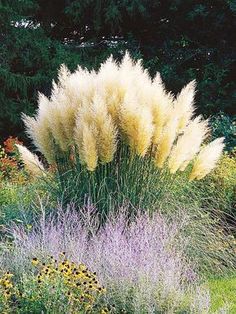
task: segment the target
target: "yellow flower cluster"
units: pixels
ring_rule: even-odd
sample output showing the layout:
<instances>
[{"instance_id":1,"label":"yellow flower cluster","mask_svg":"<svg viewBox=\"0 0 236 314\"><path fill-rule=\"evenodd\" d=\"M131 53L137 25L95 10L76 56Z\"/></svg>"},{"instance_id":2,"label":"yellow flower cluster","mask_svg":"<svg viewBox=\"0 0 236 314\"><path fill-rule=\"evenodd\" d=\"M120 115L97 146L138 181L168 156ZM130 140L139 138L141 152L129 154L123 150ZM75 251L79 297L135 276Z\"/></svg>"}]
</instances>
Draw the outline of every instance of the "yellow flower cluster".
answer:
<instances>
[{"instance_id":1,"label":"yellow flower cluster","mask_svg":"<svg viewBox=\"0 0 236 314\"><path fill-rule=\"evenodd\" d=\"M17 285L14 284L12 279L13 275L12 273L8 272L7 272L0 276L0 309L2 314L6 314L15 313L16 305L17 300L22 296L19 289L18 289Z\"/></svg>"},{"instance_id":2,"label":"yellow flower cluster","mask_svg":"<svg viewBox=\"0 0 236 314\"><path fill-rule=\"evenodd\" d=\"M17 312L17 308L27 303L32 304L32 302L42 302L46 305L48 301L46 300L59 296L59 302L66 302L70 313L95 313L102 314L115 312L115 306L109 307L104 302L104 298L106 290L99 282L96 273L90 271L83 263L77 264L66 259L65 253L61 253L59 259L57 260L52 256L45 261L41 261L34 257L31 262L36 269L34 276L25 278L23 277L20 285L14 284L12 280L13 274L7 272L0 277L0 305L1 313L13 313Z\"/></svg>"},{"instance_id":3,"label":"yellow flower cluster","mask_svg":"<svg viewBox=\"0 0 236 314\"><path fill-rule=\"evenodd\" d=\"M56 289L57 283L61 282L68 300L71 307L87 311L92 310L94 305L98 298L106 292L106 289L100 285L97 276L95 272L91 272L83 263L77 264L66 259L64 251L58 261L52 255L48 262L41 262L36 258L32 258L32 263L38 270L35 279L38 285L39 296L41 293L41 287L43 291L44 284L48 285L49 283L52 289ZM107 308L100 310L104 313L108 313Z\"/></svg>"},{"instance_id":4,"label":"yellow flower cluster","mask_svg":"<svg viewBox=\"0 0 236 314\"><path fill-rule=\"evenodd\" d=\"M0 293L6 301L10 298L11 298L12 294L15 292L14 287L12 281L13 274L7 272L1 277L0 278Z\"/></svg>"},{"instance_id":5,"label":"yellow flower cluster","mask_svg":"<svg viewBox=\"0 0 236 314\"><path fill-rule=\"evenodd\" d=\"M143 158L151 156L156 166L162 169L166 164L172 173L178 171L184 171L188 164L197 159L190 179L201 179L214 168L224 146L222 140L215 142L201 152L201 146L209 132L207 122L200 117L193 119L195 110L194 105L195 85L194 81L185 86L176 98L166 91L158 72L153 80L143 68L140 61L134 62L127 53L119 65L111 58L102 64L98 72L85 70L79 67L73 74L63 65L59 72L57 84L53 82L52 96L48 98L40 94L38 111L35 117L23 116L27 131L36 146L45 156L49 163L53 162L56 152L77 152L81 163L90 171L94 171L98 165L111 162L114 158L119 145L128 144L131 153Z\"/></svg>"}]
</instances>

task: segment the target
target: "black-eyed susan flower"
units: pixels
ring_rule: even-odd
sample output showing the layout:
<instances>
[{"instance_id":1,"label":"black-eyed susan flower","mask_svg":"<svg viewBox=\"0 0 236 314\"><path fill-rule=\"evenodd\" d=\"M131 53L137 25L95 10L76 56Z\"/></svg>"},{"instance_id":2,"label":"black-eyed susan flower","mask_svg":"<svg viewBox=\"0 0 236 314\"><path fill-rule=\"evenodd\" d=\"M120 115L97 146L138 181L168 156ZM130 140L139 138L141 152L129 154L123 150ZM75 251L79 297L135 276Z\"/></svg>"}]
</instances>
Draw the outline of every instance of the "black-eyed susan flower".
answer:
<instances>
[{"instance_id":1,"label":"black-eyed susan flower","mask_svg":"<svg viewBox=\"0 0 236 314\"><path fill-rule=\"evenodd\" d=\"M35 266L39 264L39 260L35 257L31 260L32 265L34 265Z\"/></svg>"}]
</instances>

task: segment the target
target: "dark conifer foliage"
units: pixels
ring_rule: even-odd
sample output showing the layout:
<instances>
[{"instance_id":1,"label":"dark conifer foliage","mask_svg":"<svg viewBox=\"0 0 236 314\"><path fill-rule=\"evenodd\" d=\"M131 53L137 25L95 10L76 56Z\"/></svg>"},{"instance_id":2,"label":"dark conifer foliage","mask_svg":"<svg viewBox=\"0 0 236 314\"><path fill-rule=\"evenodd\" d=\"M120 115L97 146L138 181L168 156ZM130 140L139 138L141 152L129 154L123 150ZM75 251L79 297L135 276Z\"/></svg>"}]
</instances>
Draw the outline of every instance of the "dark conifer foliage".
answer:
<instances>
[{"instance_id":1,"label":"dark conifer foliage","mask_svg":"<svg viewBox=\"0 0 236 314\"><path fill-rule=\"evenodd\" d=\"M51 88L51 80L56 77L58 68L61 63L65 63L70 69L74 69L78 63L88 67L98 67L99 63L112 53L118 59L123 55L126 49L130 51L133 57L141 57L151 74L160 71L168 89L178 92L182 86L191 80L196 79L198 83L198 90L197 99L199 110L206 116L222 111L231 115L236 113L236 42L235 38L236 20L236 2L232 0L207 0L203 1L191 0L158 1L141 0L0 0L0 139L4 138L9 135L22 135L23 127L19 116L22 111L29 114L35 112L38 90L48 95Z\"/></svg>"}]
</instances>

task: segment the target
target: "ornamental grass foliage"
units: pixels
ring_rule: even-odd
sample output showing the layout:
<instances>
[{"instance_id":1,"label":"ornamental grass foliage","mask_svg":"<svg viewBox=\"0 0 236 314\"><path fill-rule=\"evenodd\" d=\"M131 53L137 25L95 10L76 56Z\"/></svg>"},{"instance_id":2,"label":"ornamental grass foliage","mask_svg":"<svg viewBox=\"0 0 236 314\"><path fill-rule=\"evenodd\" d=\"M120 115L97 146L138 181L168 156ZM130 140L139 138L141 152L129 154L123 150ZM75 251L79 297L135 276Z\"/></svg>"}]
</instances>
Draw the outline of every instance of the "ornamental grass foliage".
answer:
<instances>
[{"instance_id":1,"label":"ornamental grass foliage","mask_svg":"<svg viewBox=\"0 0 236 314\"><path fill-rule=\"evenodd\" d=\"M195 116L194 97L196 85L194 81L185 86L176 97L166 91L158 72L152 80L141 64L141 60L133 61L127 52L122 60L118 65L111 57L103 64L97 72L78 67L76 71L72 73L63 64L60 69L57 83L53 81L52 95L48 98L44 94L39 94L38 109L35 117L23 116L27 132L36 147L42 154L49 165L53 165L57 170L59 194L66 200L75 201L82 206L88 199L101 210L108 210L111 206L122 205L125 201L137 207L149 206L161 198L171 187L173 179L182 173L186 176L186 180L199 180L205 177L215 166L224 147L223 138L219 138L206 145L203 144L209 134L208 121L199 116ZM20 148L20 152L26 165L31 164L33 159L25 149ZM42 170L41 163L38 168Z\"/></svg>"},{"instance_id":2,"label":"ornamental grass foliage","mask_svg":"<svg viewBox=\"0 0 236 314\"><path fill-rule=\"evenodd\" d=\"M24 225L13 225L9 231L9 236L13 239L11 248L4 247L0 255L0 265L2 270L11 272L23 295L20 299L23 310L31 308L31 313L41 313L42 311L50 313L101 313L108 309L108 313L135 313L139 314L154 313L210 313L210 296L207 288L202 287L197 273L198 261L189 257L187 253L191 237L185 236L182 232L187 222L186 214L180 215L171 221L162 215L154 212L152 217L139 211L132 219L128 219L127 209L120 209L119 213L112 213L101 228L97 216L93 214L93 208L87 208L79 212L68 206L67 210L58 208L58 215L41 216L33 225L32 229L28 230ZM19 304L11 301L11 306ZM87 307L87 310L78 311ZM73 312L67 309L78 310ZM80 303L82 294L84 297Z\"/></svg>"}]
</instances>

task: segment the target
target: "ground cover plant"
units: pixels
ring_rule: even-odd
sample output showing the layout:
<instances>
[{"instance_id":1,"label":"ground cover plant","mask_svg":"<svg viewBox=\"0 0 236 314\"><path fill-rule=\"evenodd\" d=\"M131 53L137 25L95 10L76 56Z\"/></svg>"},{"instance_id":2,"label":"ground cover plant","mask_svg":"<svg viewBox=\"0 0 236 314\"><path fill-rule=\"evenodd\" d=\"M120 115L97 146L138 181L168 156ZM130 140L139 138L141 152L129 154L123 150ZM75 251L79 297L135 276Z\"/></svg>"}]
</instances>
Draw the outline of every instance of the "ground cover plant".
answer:
<instances>
[{"instance_id":1,"label":"ground cover plant","mask_svg":"<svg viewBox=\"0 0 236 314\"><path fill-rule=\"evenodd\" d=\"M212 307L213 312L215 310L222 305L226 303L226 302L231 303L231 307L230 312L233 313L236 311L236 299L235 301L236 295L236 278L234 277L226 276L225 278L217 277L219 278L214 278L209 281L209 287L211 291Z\"/></svg>"}]
</instances>

